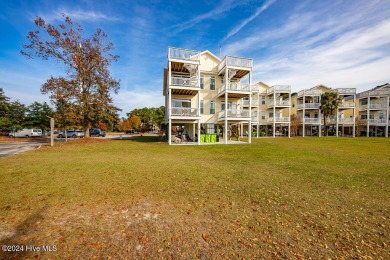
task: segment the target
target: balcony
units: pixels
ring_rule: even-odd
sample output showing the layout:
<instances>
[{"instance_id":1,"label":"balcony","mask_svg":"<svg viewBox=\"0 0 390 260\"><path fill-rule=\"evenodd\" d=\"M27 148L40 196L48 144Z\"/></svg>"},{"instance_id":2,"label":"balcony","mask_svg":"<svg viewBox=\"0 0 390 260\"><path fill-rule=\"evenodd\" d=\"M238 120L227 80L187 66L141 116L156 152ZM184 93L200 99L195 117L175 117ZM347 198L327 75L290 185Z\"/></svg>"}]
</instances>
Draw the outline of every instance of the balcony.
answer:
<instances>
[{"instance_id":1,"label":"balcony","mask_svg":"<svg viewBox=\"0 0 390 260\"><path fill-rule=\"evenodd\" d=\"M369 124L370 125L384 125L388 124L388 121L385 119L362 119L358 122L360 122L360 124L365 125Z\"/></svg>"},{"instance_id":2,"label":"balcony","mask_svg":"<svg viewBox=\"0 0 390 260\"><path fill-rule=\"evenodd\" d=\"M360 110L368 110L366 109L375 110L386 110L387 108L386 104L372 104L368 105L361 105L359 109Z\"/></svg>"},{"instance_id":3,"label":"balcony","mask_svg":"<svg viewBox=\"0 0 390 260\"><path fill-rule=\"evenodd\" d=\"M311 89L313 90L305 90L299 91L297 95L298 97L307 96L321 96L322 92L321 90L317 90Z\"/></svg>"},{"instance_id":4,"label":"balcony","mask_svg":"<svg viewBox=\"0 0 390 260\"><path fill-rule=\"evenodd\" d=\"M339 89L335 89L334 92L338 93L340 95L355 95L356 93L356 88L337 88Z\"/></svg>"},{"instance_id":5,"label":"balcony","mask_svg":"<svg viewBox=\"0 0 390 260\"><path fill-rule=\"evenodd\" d=\"M390 90L376 90L372 91L367 91L359 94L359 98L362 98L370 96L372 97L383 96L390 95Z\"/></svg>"},{"instance_id":6,"label":"balcony","mask_svg":"<svg viewBox=\"0 0 390 260\"><path fill-rule=\"evenodd\" d=\"M168 59L170 60L174 59L175 60L190 61L194 62L199 62L200 58L200 52L195 50L191 50L179 48L169 47L168 52Z\"/></svg>"},{"instance_id":7,"label":"balcony","mask_svg":"<svg viewBox=\"0 0 390 260\"><path fill-rule=\"evenodd\" d=\"M227 85L227 89L225 82L218 90L218 96L222 96L225 92L227 92L229 97L236 98L241 98L250 95L250 85L246 83L236 82L231 82Z\"/></svg>"},{"instance_id":8,"label":"balcony","mask_svg":"<svg viewBox=\"0 0 390 260\"><path fill-rule=\"evenodd\" d=\"M290 121L290 117L269 117L267 121L271 123L289 123Z\"/></svg>"},{"instance_id":9,"label":"balcony","mask_svg":"<svg viewBox=\"0 0 390 260\"><path fill-rule=\"evenodd\" d=\"M302 103L297 105L297 109L319 109L321 104L319 103Z\"/></svg>"},{"instance_id":10,"label":"balcony","mask_svg":"<svg viewBox=\"0 0 390 260\"><path fill-rule=\"evenodd\" d=\"M232 120L250 120L250 111L248 110L227 110L227 119ZM218 113L218 120L225 119L225 110L223 110Z\"/></svg>"},{"instance_id":11,"label":"balcony","mask_svg":"<svg viewBox=\"0 0 390 260\"><path fill-rule=\"evenodd\" d=\"M319 118L300 118L300 120L302 123L309 124L319 124L321 123L321 119Z\"/></svg>"},{"instance_id":12,"label":"balcony","mask_svg":"<svg viewBox=\"0 0 390 260\"><path fill-rule=\"evenodd\" d=\"M276 102L272 101L269 102L268 107L289 107L290 105L290 101L288 100L277 100Z\"/></svg>"},{"instance_id":13,"label":"balcony","mask_svg":"<svg viewBox=\"0 0 390 260\"><path fill-rule=\"evenodd\" d=\"M197 94L200 89L197 77L193 77L191 78L187 76L172 76L171 79L171 83L170 88L172 92L173 95L188 95L193 96Z\"/></svg>"},{"instance_id":14,"label":"balcony","mask_svg":"<svg viewBox=\"0 0 390 260\"><path fill-rule=\"evenodd\" d=\"M280 93L289 93L291 92L291 88L290 86L276 85L278 86L273 86L267 90L267 94Z\"/></svg>"},{"instance_id":15,"label":"balcony","mask_svg":"<svg viewBox=\"0 0 390 260\"><path fill-rule=\"evenodd\" d=\"M335 123L342 124L352 124L354 123L354 119L352 118L339 118L337 123L336 118L330 118L332 119L328 119L325 121L329 124L337 124Z\"/></svg>"},{"instance_id":16,"label":"balcony","mask_svg":"<svg viewBox=\"0 0 390 260\"><path fill-rule=\"evenodd\" d=\"M173 107L170 112L171 112L171 117L180 118L193 118L200 117L200 115L198 113L199 109L197 108L193 108L177 107Z\"/></svg>"},{"instance_id":17,"label":"balcony","mask_svg":"<svg viewBox=\"0 0 390 260\"><path fill-rule=\"evenodd\" d=\"M259 100L257 99L252 99L251 104L252 107L258 107L259 105ZM245 107L249 107L249 100L243 100L242 102L242 106Z\"/></svg>"},{"instance_id":18,"label":"balcony","mask_svg":"<svg viewBox=\"0 0 390 260\"><path fill-rule=\"evenodd\" d=\"M350 109L355 108L355 102L343 102L339 104L338 108L341 109Z\"/></svg>"}]
</instances>

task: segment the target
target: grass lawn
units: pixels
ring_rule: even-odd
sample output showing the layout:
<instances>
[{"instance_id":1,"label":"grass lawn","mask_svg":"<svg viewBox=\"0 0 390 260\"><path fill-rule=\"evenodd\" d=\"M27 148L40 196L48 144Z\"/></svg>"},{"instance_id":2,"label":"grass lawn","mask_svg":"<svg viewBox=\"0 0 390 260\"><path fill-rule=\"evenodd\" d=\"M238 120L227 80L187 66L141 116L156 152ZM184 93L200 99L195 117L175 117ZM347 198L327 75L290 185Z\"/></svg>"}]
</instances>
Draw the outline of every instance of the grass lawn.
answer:
<instances>
[{"instance_id":1,"label":"grass lawn","mask_svg":"<svg viewBox=\"0 0 390 260\"><path fill-rule=\"evenodd\" d=\"M240 258L359 258L390 259L390 139L380 138L299 138L255 139L251 145L168 146L164 143L156 143L154 137L144 137L134 140L80 140L43 147L38 150L0 159L0 245L11 245L55 246L56 252L26 252L26 246L23 252L8 253L0 252L0 258L26 257L59 258L169 258L233 259Z\"/></svg>"}]
</instances>

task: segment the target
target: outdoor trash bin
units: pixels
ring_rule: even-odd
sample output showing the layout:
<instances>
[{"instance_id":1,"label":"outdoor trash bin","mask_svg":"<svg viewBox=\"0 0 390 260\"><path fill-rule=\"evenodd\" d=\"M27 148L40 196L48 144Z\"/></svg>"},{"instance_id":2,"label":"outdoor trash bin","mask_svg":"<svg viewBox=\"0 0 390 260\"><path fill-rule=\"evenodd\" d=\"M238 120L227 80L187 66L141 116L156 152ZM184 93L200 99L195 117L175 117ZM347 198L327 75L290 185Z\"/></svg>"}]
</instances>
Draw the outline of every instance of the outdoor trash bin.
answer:
<instances>
[{"instance_id":1,"label":"outdoor trash bin","mask_svg":"<svg viewBox=\"0 0 390 260\"><path fill-rule=\"evenodd\" d=\"M206 134L206 138L205 142L208 143L212 142L211 141L211 135L210 134Z\"/></svg>"},{"instance_id":2,"label":"outdoor trash bin","mask_svg":"<svg viewBox=\"0 0 390 260\"><path fill-rule=\"evenodd\" d=\"M200 142L203 143L205 142L205 136L206 135L202 134L200 136Z\"/></svg>"},{"instance_id":3,"label":"outdoor trash bin","mask_svg":"<svg viewBox=\"0 0 390 260\"><path fill-rule=\"evenodd\" d=\"M216 141L217 143L217 136L218 135L215 134L211 135L211 142L215 143Z\"/></svg>"}]
</instances>

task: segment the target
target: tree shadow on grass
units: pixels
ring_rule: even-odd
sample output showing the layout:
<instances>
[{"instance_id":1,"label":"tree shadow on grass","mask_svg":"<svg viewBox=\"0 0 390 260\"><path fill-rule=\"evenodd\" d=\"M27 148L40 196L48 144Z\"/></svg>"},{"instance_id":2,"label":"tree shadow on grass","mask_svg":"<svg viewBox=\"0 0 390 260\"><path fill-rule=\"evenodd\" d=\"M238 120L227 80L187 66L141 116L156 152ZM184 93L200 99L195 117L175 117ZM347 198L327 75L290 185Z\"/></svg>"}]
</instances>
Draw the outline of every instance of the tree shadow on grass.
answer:
<instances>
[{"instance_id":1,"label":"tree shadow on grass","mask_svg":"<svg viewBox=\"0 0 390 260\"><path fill-rule=\"evenodd\" d=\"M38 210L33 214L28 217L21 223L17 226L15 232L12 236L4 238L5 239L0 240L0 244L3 248L0 252L0 259L23 259L30 253L32 253L32 250L28 250L25 245L32 246L41 247L42 245L35 240L31 241L23 241L23 236L29 235L36 229L37 229L44 218L43 214L48 208L48 204L42 208ZM14 247L4 248L4 246L20 246L18 247ZM19 249L19 251L15 250ZM23 246L23 248L20 247Z\"/></svg>"},{"instance_id":2,"label":"tree shadow on grass","mask_svg":"<svg viewBox=\"0 0 390 260\"><path fill-rule=\"evenodd\" d=\"M159 137L157 136L135 136L137 137L127 138L126 138L121 139L117 138L113 140L120 141L125 141L140 142L151 143L156 142L160 142Z\"/></svg>"}]
</instances>

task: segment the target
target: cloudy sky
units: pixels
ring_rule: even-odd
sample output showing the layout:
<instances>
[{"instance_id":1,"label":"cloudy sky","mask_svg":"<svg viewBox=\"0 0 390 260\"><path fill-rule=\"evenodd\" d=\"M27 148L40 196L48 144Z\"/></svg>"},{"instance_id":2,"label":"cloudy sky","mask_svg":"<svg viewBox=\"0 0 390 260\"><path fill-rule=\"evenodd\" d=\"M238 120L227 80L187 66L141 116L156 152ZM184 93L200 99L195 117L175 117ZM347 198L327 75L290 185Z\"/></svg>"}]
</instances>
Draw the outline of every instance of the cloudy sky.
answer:
<instances>
[{"instance_id":1,"label":"cloudy sky","mask_svg":"<svg viewBox=\"0 0 390 260\"><path fill-rule=\"evenodd\" d=\"M123 109L123 114L137 107L154 106L163 105L162 88L163 67L166 66L167 47L171 46L199 50L208 50L219 56L221 51L222 56L233 55L254 58L253 80L265 82L269 85L283 84L292 86L294 92L320 84L334 88L345 87L353 87L360 91L366 90L390 81L390 0L384 0L256 0L176 1L154 0L140 1L120 0L48 1L50 0L22 1L0 1L0 29L3 36L0 42L0 87L4 89L6 94L14 100L18 99L28 105L35 101L49 101L48 97L40 94L40 87L50 75L57 76L63 74L63 67L59 64L38 59L28 60L20 54L22 44L27 43L26 34L35 28L33 22L36 16L40 16L50 23L58 23L62 18L62 14L66 14L85 28L85 36L89 36L97 28L102 28L109 36L115 47L115 53L120 55L120 60L111 67L112 75L121 81L121 91L114 98L116 105Z\"/></svg>"}]
</instances>

